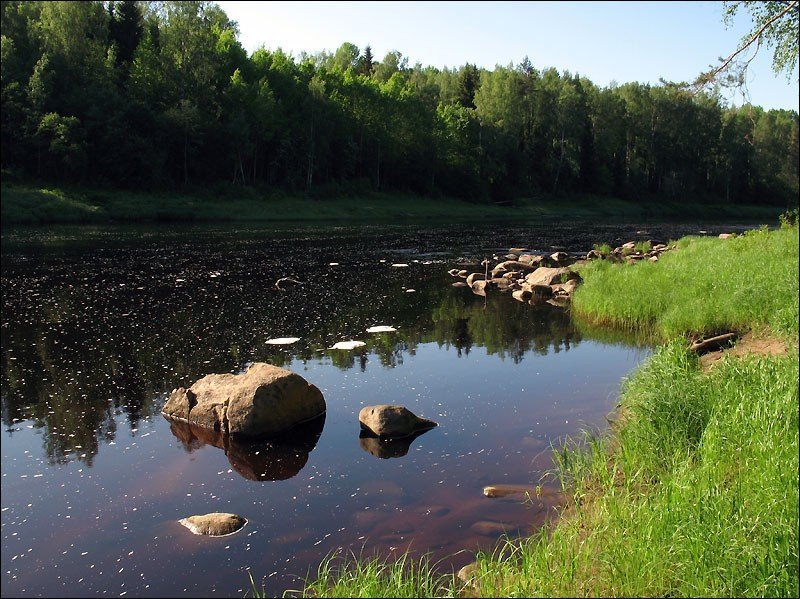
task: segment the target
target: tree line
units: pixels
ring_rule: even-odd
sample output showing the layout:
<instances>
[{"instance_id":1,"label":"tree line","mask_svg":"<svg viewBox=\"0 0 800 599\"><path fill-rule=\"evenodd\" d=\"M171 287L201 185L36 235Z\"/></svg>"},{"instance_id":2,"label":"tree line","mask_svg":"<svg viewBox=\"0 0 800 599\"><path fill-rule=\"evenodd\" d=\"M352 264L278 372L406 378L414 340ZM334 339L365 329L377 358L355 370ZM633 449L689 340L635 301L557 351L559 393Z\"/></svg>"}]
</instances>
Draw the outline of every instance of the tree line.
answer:
<instances>
[{"instance_id":1,"label":"tree line","mask_svg":"<svg viewBox=\"0 0 800 599\"><path fill-rule=\"evenodd\" d=\"M728 107L716 91L691 92L683 85L630 83L600 87L580 75L534 66L526 56L519 64L485 69L469 64L454 68L413 65L400 52L391 51L379 62L370 50L346 42L333 53L291 55L261 48L249 55L238 40L238 27L217 4L202 1L124 2L2 2L2 169L56 182L149 189L222 184L278 188L293 192L326 190L395 190L499 202L540 194L594 193L644 201L666 198L735 202L795 202L798 194L798 113L786 110L764 110L757 106Z\"/></svg>"}]
</instances>

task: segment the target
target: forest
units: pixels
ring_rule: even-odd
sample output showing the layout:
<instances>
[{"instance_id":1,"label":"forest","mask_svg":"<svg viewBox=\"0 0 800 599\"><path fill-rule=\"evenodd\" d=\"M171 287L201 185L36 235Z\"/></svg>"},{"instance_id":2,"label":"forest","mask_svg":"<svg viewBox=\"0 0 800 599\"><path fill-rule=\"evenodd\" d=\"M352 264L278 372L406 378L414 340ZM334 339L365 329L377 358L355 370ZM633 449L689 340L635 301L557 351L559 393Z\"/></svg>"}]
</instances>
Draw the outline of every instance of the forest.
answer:
<instances>
[{"instance_id":1,"label":"forest","mask_svg":"<svg viewBox=\"0 0 800 599\"><path fill-rule=\"evenodd\" d=\"M413 65L397 50L377 59L370 48L344 43L333 53L291 55L262 47L249 55L238 39L238 27L216 3L206 2L122 2L2 2L2 175L73 185L148 190L235 185L302 193L333 188L353 195L366 190L393 190L503 204L525 196L567 197L578 192L642 201L796 204L798 193L798 114L794 111L728 106L718 89L693 91L684 83L663 81L658 85L631 82L601 87L578 74L536 65L526 56L518 64L484 69L468 63L454 68Z\"/></svg>"}]
</instances>

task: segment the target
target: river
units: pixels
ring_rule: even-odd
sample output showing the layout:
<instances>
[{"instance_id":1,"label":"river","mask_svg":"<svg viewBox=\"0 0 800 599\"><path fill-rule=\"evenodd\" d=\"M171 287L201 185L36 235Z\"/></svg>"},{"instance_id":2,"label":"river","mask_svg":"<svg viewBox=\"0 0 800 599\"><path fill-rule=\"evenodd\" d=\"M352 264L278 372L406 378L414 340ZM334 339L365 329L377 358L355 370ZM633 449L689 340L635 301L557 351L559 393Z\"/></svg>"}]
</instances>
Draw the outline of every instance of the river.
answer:
<instances>
[{"instance_id":1,"label":"river","mask_svg":"<svg viewBox=\"0 0 800 599\"><path fill-rule=\"evenodd\" d=\"M617 401L621 382L649 354L650 348L624 336L585 330L561 306L521 304L499 291L484 298L456 286L447 271L461 258L481 258L519 246L542 252L586 252L596 242L620 243L632 239L673 239L702 230L711 235L736 228L691 224L541 225L237 226L14 229L2 235L2 596L241 596L250 589L248 570L269 595L302 587L302 578L337 547L362 555L428 552L447 570L469 563L477 549L491 549L503 532L512 536L531 534L553 515L559 497L550 450L585 430L602 431ZM322 390L328 407L325 420L279 441L218 447L213 438L172 425L158 413L170 391L209 373L240 372L254 361L266 361L297 372ZM358 412L364 405L398 403L440 425L407 443L381 444L359 437ZM235 512L249 521L236 535L219 538L193 536L178 519L214 511ZM493 483L540 484L544 492L539 499L484 498L482 487ZM330 350L334 342L354 339L367 344L355 350ZM283 276L302 282L281 291L274 284ZM293 345L269 345L267 339L299 336ZM397 332L366 333L374 325L391 325Z\"/></svg>"}]
</instances>

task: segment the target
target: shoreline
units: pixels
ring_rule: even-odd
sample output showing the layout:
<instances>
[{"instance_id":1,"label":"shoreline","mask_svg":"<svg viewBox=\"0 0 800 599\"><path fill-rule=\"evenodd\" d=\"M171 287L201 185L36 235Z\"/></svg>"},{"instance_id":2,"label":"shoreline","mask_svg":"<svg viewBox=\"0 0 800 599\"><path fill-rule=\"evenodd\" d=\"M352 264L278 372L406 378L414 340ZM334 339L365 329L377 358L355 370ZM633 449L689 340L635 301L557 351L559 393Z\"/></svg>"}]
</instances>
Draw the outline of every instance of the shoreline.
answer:
<instances>
[{"instance_id":1,"label":"shoreline","mask_svg":"<svg viewBox=\"0 0 800 599\"><path fill-rule=\"evenodd\" d=\"M435 572L426 559L405 556L400 561L337 559L333 556L323 559L315 579L306 580L303 596L356 596L360 588L378 589L383 596L737 596L796 596L798 591L798 431L797 412L798 390L798 228L795 222L772 232L763 227L733 239L687 237L678 240L678 248L656 264L614 265L593 261L580 269L585 281L575 294L576 313L598 324L649 329L662 345L624 384L614 419L606 433L556 451L558 470L569 500L553 525L528 538L502 541L494 551L481 553L457 575ZM712 365L688 347L693 336L708 336L722 327L751 337L714 358ZM778 344L782 351L763 351ZM759 350L752 337L764 342Z\"/></svg>"},{"instance_id":2,"label":"shoreline","mask_svg":"<svg viewBox=\"0 0 800 599\"><path fill-rule=\"evenodd\" d=\"M393 192L336 193L326 196L293 195L248 188L224 188L219 190L193 190L189 192L143 191L56 186L43 183L2 183L2 224L4 228L57 224L77 225L237 223L324 223L343 221L358 223L407 222L459 222L554 221L563 220L609 222L624 220L641 222L691 220L711 222L735 221L750 222L775 221L785 207L765 204L705 204L688 199L684 201L670 201L654 198L640 203L611 197L582 194L520 198L511 205L481 204L440 196L429 197Z\"/></svg>"}]
</instances>

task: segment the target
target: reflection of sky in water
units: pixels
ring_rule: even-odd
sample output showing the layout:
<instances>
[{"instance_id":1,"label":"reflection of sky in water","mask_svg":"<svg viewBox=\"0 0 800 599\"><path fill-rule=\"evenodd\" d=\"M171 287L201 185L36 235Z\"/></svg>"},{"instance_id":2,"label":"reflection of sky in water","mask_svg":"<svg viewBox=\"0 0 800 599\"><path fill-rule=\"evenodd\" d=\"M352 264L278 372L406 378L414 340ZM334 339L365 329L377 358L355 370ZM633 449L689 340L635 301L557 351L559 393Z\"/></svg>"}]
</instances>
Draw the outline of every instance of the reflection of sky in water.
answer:
<instances>
[{"instance_id":1,"label":"reflection of sky in water","mask_svg":"<svg viewBox=\"0 0 800 599\"><path fill-rule=\"evenodd\" d=\"M619 381L644 355L642 351L584 341L566 352L527 356L518 364L489 355L480 347L465 357L431 343L423 344L396 369L367 364L365 370L332 368L327 358L308 363L294 362L288 366L322 388L328 407L323 433L297 475L287 480L259 482L238 475L221 449L205 444L190 452L169 431L169 423L159 416L141 421L134 434L128 431L121 416L115 442L102 447L91 468L77 461L53 469L41 456L41 436L25 425L12 437L6 433L3 448L3 539L4 587L15 592L61 594L126 591L136 595L169 595L237 592L248 581L243 569L249 567L275 593L298 586L292 576L305 573L321 556L339 546L392 553L411 547L434 551L438 558L460 550L491 546L494 537L477 534L470 527L478 521L504 522L512 533L525 533L546 514L541 505L525 505L516 500L483 498L481 488L492 483L531 483L549 466L549 443L581 426L602 425L603 416L612 409ZM377 403L400 403L441 425L413 441L406 457L379 460L360 447L357 414L362 406ZM250 520L243 533L224 539L196 538L174 522L182 516L216 510L238 512ZM453 558L456 566L467 562L468 553Z\"/></svg>"},{"instance_id":2,"label":"reflection of sky in water","mask_svg":"<svg viewBox=\"0 0 800 599\"><path fill-rule=\"evenodd\" d=\"M409 548L433 551L436 558L492 545L495 540L472 525L484 521L504 524L511 533L527 533L545 519L554 494L527 504L513 498L487 499L480 490L492 483L535 483L550 465L549 445L586 427L601 427L615 403L620 381L648 352L622 343L601 343L574 325L562 310L521 305L507 297L480 298L450 285L448 260L493 239L489 230L465 244L461 230L418 234L392 231L380 238L346 233L334 238L314 229L305 236L235 235L217 231L188 243L184 237L120 236L54 245L35 240L4 242L2 356L2 534L3 594L64 596L126 593L133 596L235 595L248 589L247 567L274 595L300 584L297 579L336 546L388 554ZM323 432L307 455L258 481L263 464L235 448L226 455L223 443L181 442L158 412L169 390L209 372L236 371L254 359L282 363L322 389L328 406ZM440 423L390 459L378 459L359 442L358 412L364 405L395 402ZM213 511L232 511L250 521L240 534L219 539L197 537L176 523L179 517ZM367 347L352 351L316 351L348 338L366 341ZM279 276L291 275L307 284L281 293L269 288ZM267 338L301 336L299 343L283 348L264 344ZM377 324L395 325L397 332L371 335L363 331ZM437 253L437 263L406 251L410 247ZM544 245L570 246L570 240L542 237ZM456 567L471 560L467 552L451 560ZM390 268L392 261L410 263L409 269Z\"/></svg>"}]
</instances>

